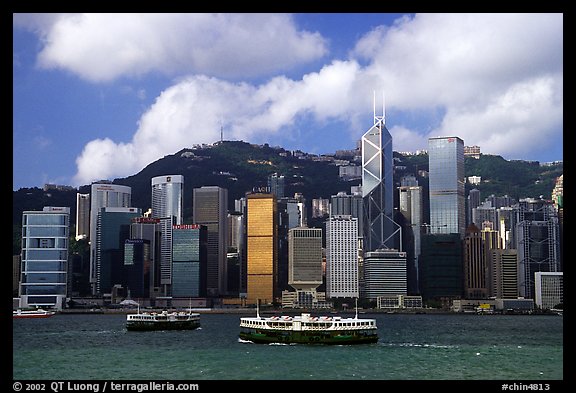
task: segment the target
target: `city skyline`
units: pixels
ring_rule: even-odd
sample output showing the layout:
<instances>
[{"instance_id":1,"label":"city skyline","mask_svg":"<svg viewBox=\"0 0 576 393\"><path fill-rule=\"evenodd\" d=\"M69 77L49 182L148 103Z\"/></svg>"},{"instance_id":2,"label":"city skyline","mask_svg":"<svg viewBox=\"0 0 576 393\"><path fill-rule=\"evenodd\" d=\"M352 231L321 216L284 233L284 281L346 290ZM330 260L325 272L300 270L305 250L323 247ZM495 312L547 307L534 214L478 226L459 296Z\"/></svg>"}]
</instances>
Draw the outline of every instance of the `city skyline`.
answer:
<instances>
[{"instance_id":1,"label":"city skyline","mask_svg":"<svg viewBox=\"0 0 576 393\"><path fill-rule=\"evenodd\" d=\"M373 92L385 93L386 124L394 140L394 151L425 150L428 136L459 135L467 145L479 145L485 154L498 154L507 159L537 160L543 162L562 160L563 96L563 14L340 14L73 14L14 14L13 22L13 189L39 186L45 183L84 185L96 180L130 176L159 158L198 143L212 143L220 139L264 143L321 154L352 148L371 124ZM107 31L99 29L101 18L106 18ZM220 37L214 42L196 37ZM259 34L265 27L268 35Z\"/></svg>"}]
</instances>

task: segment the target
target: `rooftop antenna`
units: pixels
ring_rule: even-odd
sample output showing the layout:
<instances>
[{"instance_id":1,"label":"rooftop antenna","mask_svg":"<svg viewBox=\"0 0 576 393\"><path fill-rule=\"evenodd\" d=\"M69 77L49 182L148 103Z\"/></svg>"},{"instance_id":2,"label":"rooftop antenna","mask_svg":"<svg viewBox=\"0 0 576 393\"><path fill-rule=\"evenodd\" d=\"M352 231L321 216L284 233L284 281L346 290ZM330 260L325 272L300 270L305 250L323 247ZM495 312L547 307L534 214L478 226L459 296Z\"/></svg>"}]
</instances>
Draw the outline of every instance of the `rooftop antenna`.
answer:
<instances>
[{"instance_id":1,"label":"rooftop antenna","mask_svg":"<svg viewBox=\"0 0 576 393\"><path fill-rule=\"evenodd\" d=\"M385 124L385 96L383 91L382 93L382 115L377 117L376 112L376 91L373 91L373 108L374 124L375 126L378 122L382 121L383 124Z\"/></svg>"}]
</instances>

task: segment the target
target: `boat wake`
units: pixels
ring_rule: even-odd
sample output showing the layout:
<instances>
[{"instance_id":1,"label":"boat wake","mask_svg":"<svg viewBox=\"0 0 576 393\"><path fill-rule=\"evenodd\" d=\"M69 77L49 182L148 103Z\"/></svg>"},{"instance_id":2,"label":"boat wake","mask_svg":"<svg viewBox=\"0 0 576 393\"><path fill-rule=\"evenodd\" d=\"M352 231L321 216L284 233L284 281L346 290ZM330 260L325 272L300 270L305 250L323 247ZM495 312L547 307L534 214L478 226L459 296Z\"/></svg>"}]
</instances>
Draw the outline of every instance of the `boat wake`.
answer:
<instances>
[{"instance_id":1,"label":"boat wake","mask_svg":"<svg viewBox=\"0 0 576 393\"><path fill-rule=\"evenodd\" d=\"M245 340L241 338L238 338L238 342L241 343L245 343L254 344L254 342L249 340Z\"/></svg>"}]
</instances>

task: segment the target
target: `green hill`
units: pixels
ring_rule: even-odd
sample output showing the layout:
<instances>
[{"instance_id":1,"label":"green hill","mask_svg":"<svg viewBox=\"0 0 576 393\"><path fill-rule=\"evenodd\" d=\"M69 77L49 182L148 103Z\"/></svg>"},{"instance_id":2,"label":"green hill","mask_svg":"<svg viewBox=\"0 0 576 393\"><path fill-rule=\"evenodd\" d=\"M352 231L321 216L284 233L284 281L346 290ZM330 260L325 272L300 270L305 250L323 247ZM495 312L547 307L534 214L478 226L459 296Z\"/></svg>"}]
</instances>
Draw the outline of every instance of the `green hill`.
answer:
<instances>
[{"instance_id":1,"label":"green hill","mask_svg":"<svg viewBox=\"0 0 576 393\"><path fill-rule=\"evenodd\" d=\"M240 141L226 141L201 148L185 149L151 163L137 174L124 178L115 179L112 183L130 186L132 190L132 205L146 211L151 205L151 177L174 174L184 175L184 222L191 222L192 202L192 190L205 185L225 187L229 194L229 207L233 209L233 201L240 198L253 189L267 186L267 176L275 172L285 176L285 196L292 196L296 193L302 193L306 199L309 207L313 198L329 198L340 191L350 192L351 186L360 184L360 180L344 181L340 179L338 166L329 161L335 157L320 157L300 152L291 152L279 147L271 147L267 145L255 145ZM477 187L481 192L481 200L492 194L497 196L508 195L516 200L527 197L537 197L550 198L555 179L563 172L562 164L551 166L541 166L537 163L524 161L508 161L499 156L481 155L480 159L466 158L465 165L466 176L481 176L482 183L476 186L467 183L466 190ZM24 188L13 192L13 252L18 253L22 212L26 210L40 210L45 206L67 206L71 208L71 221L73 225L76 214L76 192L90 193L90 185L84 185L77 190L61 191L56 190L44 191L39 188ZM427 196L427 177L418 175L418 171L428 171L428 155L403 156L395 152L394 182L397 187L402 176L414 173ZM337 157L350 160L354 157Z\"/></svg>"}]
</instances>

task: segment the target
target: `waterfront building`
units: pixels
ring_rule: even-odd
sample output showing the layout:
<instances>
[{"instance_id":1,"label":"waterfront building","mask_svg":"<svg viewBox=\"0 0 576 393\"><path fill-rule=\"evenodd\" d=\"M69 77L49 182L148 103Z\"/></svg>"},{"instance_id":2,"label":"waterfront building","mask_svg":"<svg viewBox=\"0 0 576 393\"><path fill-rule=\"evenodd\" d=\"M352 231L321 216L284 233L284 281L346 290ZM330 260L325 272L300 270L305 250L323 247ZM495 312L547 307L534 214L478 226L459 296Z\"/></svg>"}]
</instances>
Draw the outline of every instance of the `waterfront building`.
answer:
<instances>
[{"instance_id":1,"label":"waterfront building","mask_svg":"<svg viewBox=\"0 0 576 393\"><path fill-rule=\"evenodd\" d=\"M172 236L172 297L177 298L185 298L206 297L206 292L207 243L207 229L204 225L191 224L173 225Z\"/></svg>"},{"instance_id":2,"label":"waterfront building","mask_svg":"<svg viewBox=\"0 0 576 393\"><path fill-rule=\"evenodd\" d=\"M464 141L457 137L436 137L428 139L429 171L430 227L430 234L443 234L458 233L462 239L465 232L465 201L464 194L465 184L464 161Z\"/></svg>"},{"instance_id":3,"label":"waterfront building","mask_svg":"<svg viewBox=\"0 0 576 393\"><path fill-rule=\"evenodd\" d=\"M203 186L202 188L193 188L193 214L192 221L194 224L205 225L207 228L207 259L207 297L215 297L226 295L227 291L227 263L228 241L227 214L228 216L228 190L217 186Z\"/></svg>"},{"instance_id":4,"label":"waterfront building","mask_svg":"<svg viewBox=\"0 0 576 393\"><path fill-rule=\"evenodd\" d=\"M364 200L363 207L364 211L363 226L364 252L385 248L399 249L401 241L401 229L393 219L393 173L394 169L393 162L392 137L386 127L384 114L377 116L374 110L374 125L361 137L362 151L362 196Z\"/></svg>"},{"instance_id":5,"label":"waterfront building","mask_svg":"<svg viewBox=\"0 0 576 393\"><path fill-rule=\"evenodd\" d=\"M552 203L545 200L528 198L520 200L518 213L517 236L517 245L519 264L519 288L520 296L534 299L534 273L539 272L560 272L559 239L559 227L557 213Z\"/></svg>"},{"instance_id":6,"label":"waterfront building","mask_svg":"<svg viewBox=\"0 0 576 393\"><path fill-rule=\"evenodd\" d=\"M330 199L329 214L333 216L340 215L349 215L358 219L358 229L359 239L362 239L364 226L363 225L364 221L363 212L363 205L364 201L361 194L348 194L344 192L339 192L335 195L332 195Z\"/></svg>"},{"instance_id":7,"label":"waterfront building","mask_svg":"<svg viewBox=\"0 0 576 393\"><path fill-rule=\"evenodd\" d=\"M556 308L559 304L563 304L563 272L535 272L535 302L537 307L541 309L551 309Z\"/></svg>"},{"instance_id":8,"label":"waterfront building","mask_svg":"<svg viewBox=\"0 0 576 393\"><path fill-rule=\"evenodd\" d=\"M258 301L265 304L274 302L278 284L278 217L276 197L272 194L254 193L246 195L247 205L247 224L246 228L247 234L247 304L256 304Z\"/></svg>"},{"instance_id":9,"label":"waterfront building","mask_svg":"<svg viewBox=\"0 0 576 393\"><path fill-rule=\"evenodd\" d=\"M151 178L151 186L152 192L151 201L152 217L156 218L173 217L173 225L178 225L183 224L183 201L184 179L183 175L164 175Z\"/></svg>"},{"instance_id":10,"label":"waterfront building","mask_svg":"<svg viewBox=\"0 0 576 393\"><path fill-rule=\"evenodd\" d=\"M23 211L22 216L22 242L20 287L19 291L20 299L19 307L48 307L60 310L65 304L67 293L67 282L70 218L70 207L44 207L42 211Z\"/></svg>"},{"instance_id":11,"label":"waterfront building","mask_svg":"<svg viewBox=\"0 0 576 393\"><path fill-rule=\"evenodd\" d=\"M17 297L18 295L20 283L21 273L21 255L19 254L17 255L13 255L12 273L13 275L13 288L12 286L13 297Z\"/></svg>"},{"instance_id":12,"label":"waterfront building","mask_svg":"<svg viewBox=\"0 0 576 393\"><path fill-rule=\"evenodd\" d=\"M491 263L489 270L489 296L491 297L507 299L517 299L519 294L518 287L518 254L516 249L493 249L490 251L491 255L490 261Z\"/></svg>"},{"instance_id":13,"label":"waterfront building","mask_svg":"<svg viewBox=\"0 0 576 393\"><path fill-rule=\"evenodd\" d=\"M375 300L379 297L386 296L408 295L407 294L406 252L389 249L380 249L365 253L364 264L364 297L370 300Z\"/></svg>"},{"instance_id":14,"label":"waterfront building","mask_svg":"<svg viewBox=\"0 0 576 393\"><path fill-rule=\"evenodd\" d=\"M161 291L162 287L161 280L161 256L162 230L161 219L149 217L136 217L132 219L130 226L130 239L137 240L143 240L148 243L149 247L148 251L150 263L148 276L149 280L148 284L143 284L148 286L150 299L154 299L162 294ZM164 221L171 221L167 217Z\"/></svg>"},{"instance_id":15,"label":"waterfront building","mask_svg":"<svg viewBox=\"0 0 576 393\"><path fill-rule=\"evenodd\" d=\"M96 284L97 279L96 276L96 236L97 238L96 230L98 215L102 207L120 207L124 208L131 207L131 187L127 186L111 184L110 182L99 182L91 185L90 202L90 227L89 231L90 247L90 282L93 296L97 293Z\"/></svg>"},{"instance_id":16,"label":"waterfront building","mask_svg":"<svg viewBox=\"0 0 576 393\"><path fill-rule=\"evenodd\" d=\"M90 223L90 194L76 193L76 233L75 238L77 241L83 239L89 239Z\"/></svg>"},{"instance_id":17,"label":"waterfront building","mask_svg":"<svg viewBox=\"0 0 576 393\"><path fill-rule=\"evenodd\" d=\"M349 215L330 216L326 224L326 296L329 298L355 298L359 297L359 277L358 254L358 219Z\"/></svg>"},{"instance_id":18,"label":"waterfront building","mask_svg":"<svg viewBox=\"0 0 576 393\"><path fill-rule=\"evenodd\" d=\"M420 274L421 294L424 299L448 299L461 298L463 294L463 251L462 240L459 234L455 233L451 234L425 234L422 238L422 248L420 260Z\"/></svg>"},{"instance_id":19,"label":"waterfront building","mask_svg":"<svg viewBox=\"0 0 576 393\"><path fill-rule=\"evenodd\" d=\"M485 299L488 297L487 272L487 268L482 237L481 232L476 225L472 224L466 229L466 234L464 238L464 295L466 299Z\"/></svg>"},{"instance_id":20,"label":"waterfront building","mask_svg":"<svg viewBox=\"0 0 576 393\"><path fill-rule=\"evenodd\" d=\"M132 207L128 208L124 207L102 207L97 215L96 238L96 267L96 294L102 295L111 293L112 289L115 285L121 285L124 281L123 275L124 255L124 245L126 240L130 238L130 227L132 219L141 216L141 209Z\"/></svg>"},{"instance_id":21,"label":"waterfront building","mask_svg":"<svg viewBox=\"0 0 576 393\"><path fill-rule=\"evenodd\" d=\"M124 243L124 257L123 284L127 291L129 298L142 299L146 299L150 297L150 275L152 263L150 249L150 241L146 239L126 239Z\"/></svg>"}]
</instances>

